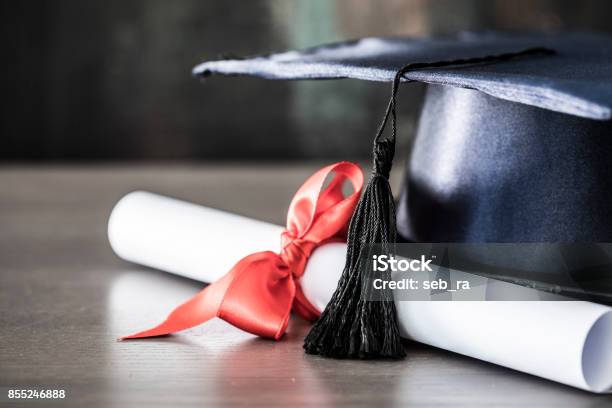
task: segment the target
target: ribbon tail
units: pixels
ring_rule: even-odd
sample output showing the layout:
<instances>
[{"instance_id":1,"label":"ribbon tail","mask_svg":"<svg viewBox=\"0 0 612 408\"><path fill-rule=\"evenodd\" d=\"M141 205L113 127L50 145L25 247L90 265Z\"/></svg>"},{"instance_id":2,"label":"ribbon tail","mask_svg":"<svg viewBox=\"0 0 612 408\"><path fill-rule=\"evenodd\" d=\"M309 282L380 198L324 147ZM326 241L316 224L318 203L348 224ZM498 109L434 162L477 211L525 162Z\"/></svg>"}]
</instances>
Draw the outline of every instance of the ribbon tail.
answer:
<instances>
[{"instance_id":1,"label":"ribbon tail","mask_svg":"<svg viewBox=\"0 0 612 408\"><path fill-rule=\"evenodd\" d=\"M228 274L216 282L212 283L190 299L173 310L164 322L153 328L120 338L122 340L162 336L170 334L197 326L204 323L213 318L218 316L225 294L232 280L231 274Z\"/></svg>"},{"instance_id":2,"label":"ribbon tail","mask_svg":"<svg viewBox=\"0 0 612 408\"><path fill-rule=\"evenodd\" d=\"M164 322L151 329L121 338L123 340L162 336L191 328L204 323L213 318L218 317L239 328L259 336L278 339L284 334L287 325L295 290L294 282L287 268L278 255L272 252L260 252L248 256L239 261L225 276L208 286L196 295L173 310Z\"/></svg>"},{"instance_id":3,"label":"ribbon tail","mask_svg":"<svg viewBox=\"0 0 612 408\"><path fill-rule=\"evenodd\" d=\"M302 292L301 287L298 282L296 285L296 290L294 299L293 304L293 310L300 316L304 319L311 322L316 320L320 315L320 311L311 304Z\"/></svg>"}]
</instances>

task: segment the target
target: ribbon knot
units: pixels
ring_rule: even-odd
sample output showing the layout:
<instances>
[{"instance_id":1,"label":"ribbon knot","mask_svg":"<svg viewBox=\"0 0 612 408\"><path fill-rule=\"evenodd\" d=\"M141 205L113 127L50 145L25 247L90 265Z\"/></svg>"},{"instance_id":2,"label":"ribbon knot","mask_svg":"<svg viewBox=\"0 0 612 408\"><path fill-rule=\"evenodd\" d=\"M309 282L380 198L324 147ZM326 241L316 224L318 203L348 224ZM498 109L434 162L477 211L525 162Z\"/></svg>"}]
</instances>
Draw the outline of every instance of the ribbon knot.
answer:
<instances>
[{"instance_id":1,"label":"ribbon knot","mask_svg":"<svg viewBox=\"0 0 612 408\"><path fill-rule=\"evenodd\" d=\"M361 193L364 178L358 166L348 162L340 162L323 168L308 178L293 197L287 216L287 226L281 237L281 250L278 254L270 251L254 253L243 258L224 276L172 311L165 321L153 328L122 338L131 339L167 335L199 325L215 317L219 317L241 329L262 337L280 339L286 331L291 310L308 320L315 320L321 314L303 295L299 281L303 274L309 257L316 248L324 243L346 240L348 225ZM346 180L352 184L353 192L346 197L342 190ZM325 188L324 183L332 172L333 176Z\"/></svg>"},{"instance_id":2,"label":"ribbon knot","mask_svg":"<svg viewBox=\"0 0 612 408\"><path fill-rule=\"evenodd\" d=\"M283 233L281 243L282 248L279 255L285 264L287 264L291 269L291 273L294 279L298 279L302 276L308 259L318 244L314 242L298 238L292 238L289 234Z\"/></svg>"}]
</instances>

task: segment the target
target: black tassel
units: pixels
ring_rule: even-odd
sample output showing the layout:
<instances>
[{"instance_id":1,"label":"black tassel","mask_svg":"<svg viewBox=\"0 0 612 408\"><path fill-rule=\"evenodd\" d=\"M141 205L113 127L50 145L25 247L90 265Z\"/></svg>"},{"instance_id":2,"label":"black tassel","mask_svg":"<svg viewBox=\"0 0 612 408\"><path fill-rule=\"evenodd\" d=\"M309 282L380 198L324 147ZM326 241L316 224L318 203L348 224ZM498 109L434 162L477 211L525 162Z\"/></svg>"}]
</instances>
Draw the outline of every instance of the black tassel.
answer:
<instances>
[{"instance_id":1,"label":"black tassel","mask_svg":"<svg viewBox=\"0 0 612 408\"><path fill-rule=\"evenodd\" d=\"M374 158L373 172L354 213L349 226L346 265L336 291L326 308L305 339L304 348L307 353L336 358L403 358L405 353L400 337L395 308L391 291L384 291L380 295L382 299L371 300L370 282L369 270L363 262L370 259L368 244L380 244L383 252L391 252L397 236L394 198L388 181L395 150L396 120L395 98L403 72L399 71L393 83L392 96L374 142L373 154ZM393 130L390 138L381 138L390 114L393 119ZM389 273L383 279L391 278Z\"/></svg>"},{"instance_id":2,"label":"black tassel","mask_svg":"<svg viewBox=\"0 0 612 408\"><path fill-rule=\"evenodd\" d=\"M397 125L396 98L399 85L406 72L417 69L500 61L531 54L553 54L552 50L541 48L532 48L520 52L460 60L410 64L403 67L396 73L392 86L392 92L385 114L374 139L373 156L373 172L354 213L349 226L346 264L336 290L327 306L305 339L304 348L306 353L335 358L354 358L365 359L380 358L399 359L405 357L405 351L401 342L395 307L391 290L376 294L379 298L373 301L371 284L373 280L371 268L363 264L370 259L371 244L378 244L383 253L393 253L393 246L397 236L394 198L388 181L394 155ZM382 137L390 115L392 119L392 130L389 138ZM390 272L379 272L382 279L390 279Z\"/></svg>"}]
</instances>

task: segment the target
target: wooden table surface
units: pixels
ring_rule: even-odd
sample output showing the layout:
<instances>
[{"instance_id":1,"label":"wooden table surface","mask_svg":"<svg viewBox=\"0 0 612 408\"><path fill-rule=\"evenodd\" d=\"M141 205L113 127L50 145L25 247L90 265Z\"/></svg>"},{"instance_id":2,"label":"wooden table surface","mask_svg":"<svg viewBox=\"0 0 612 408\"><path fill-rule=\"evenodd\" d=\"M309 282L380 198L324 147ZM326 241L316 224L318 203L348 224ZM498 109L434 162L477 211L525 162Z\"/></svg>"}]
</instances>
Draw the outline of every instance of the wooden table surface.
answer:
<instances>
[{"instance_id":1,"label":"wooden table surface","mask_svg":"<svg viewBox=\"0 0 612 408\"><path fill-rule=\"evenodd\" d=\"M201 289L199 283L121 261L112 253L106 238L106 222L112 206L123 194L136 189L148 190L282 224L290 198L306 176L321 165L317 162L297 165L186 165L2 166L0 174L0 388L64 388L67 393L63 406L213 406L217 405L422 406L612 407L612 397L594 395L521 373L423 345L407 342L408 359L398 362L337 361L304 355L300 346L309 326L298 318L292 319L287 336L280 342L261 340L217 320L180 335L137 342L116 342L116 338L158 322L170 308ZM0 405L29 406L25 403L8 402L2 394ZM50 402L35 401L31 406L45 406Z\"/></svg>"}]
</instances>

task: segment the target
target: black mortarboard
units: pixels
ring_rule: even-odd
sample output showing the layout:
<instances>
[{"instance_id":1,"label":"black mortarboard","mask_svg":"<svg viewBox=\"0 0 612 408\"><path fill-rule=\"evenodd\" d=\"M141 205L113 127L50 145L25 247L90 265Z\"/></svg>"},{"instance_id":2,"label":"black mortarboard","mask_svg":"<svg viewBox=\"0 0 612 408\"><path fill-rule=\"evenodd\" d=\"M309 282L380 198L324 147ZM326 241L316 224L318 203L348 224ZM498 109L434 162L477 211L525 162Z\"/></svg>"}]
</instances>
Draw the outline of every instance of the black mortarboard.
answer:
<instances>
[{"instance_id":1,"label":"black mortarboard","mask_svg":"<svg viewBox=\"0 0 612 408\"><path fill-rule=\"evenodd\" d=\"M351 78L376 81L417 81L429 84L399 203L397 225L400 236L408 241L429 242L612 242L612 110L612 37L592 34L516 35L490 33L462 35L456 38L421 39L405 38L370 38L295 51L248 58L206 62L193 69L196 75L223 74L243 74L275 79ZM395 241L394 209L380 174L387 175L393 155L394 139L381 137L386 119L394 116L395 100L392 96L375 144L375 175L351 223L347 264L338 290L306 341L307 351L337 357L397 357L403 354L393 337L397 328L380 326L395 311L380 306L385 310L373 310L376 306L354 303L346 297L355 266L350 250L359 251L363 242ZM375 323L363 325L364 317ZM343 336L351 339L343 345Z\"/></svg>"}]
</instances>

